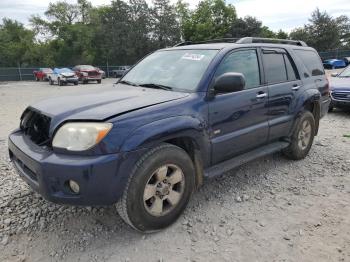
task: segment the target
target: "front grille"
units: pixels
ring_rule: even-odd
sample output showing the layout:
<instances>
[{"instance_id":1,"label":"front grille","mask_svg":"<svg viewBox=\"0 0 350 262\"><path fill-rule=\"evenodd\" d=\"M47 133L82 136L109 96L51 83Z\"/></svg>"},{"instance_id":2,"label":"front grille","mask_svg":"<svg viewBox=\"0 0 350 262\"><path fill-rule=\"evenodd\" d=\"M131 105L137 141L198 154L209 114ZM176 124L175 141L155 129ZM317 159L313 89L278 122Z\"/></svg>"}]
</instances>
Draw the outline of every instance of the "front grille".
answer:
<instances>
[{"instance_id":1,"label":"front grille","mask_svg":"<svg viewBox=\"0 0 350 262\"><path fill-rule=\"evenodd\" d=\"M339 100L350 101L350 92L332 92L332 97L337 100Z\"/></svg>"},{"instance_id":2,"label":"front grille","mask_svg":"<svg viewBox=\"0 0 350 262\"><path fill-rule=\"evenodd\" d=\"M31 108L27 108L22 115L20 127L27 136L36 144L41 146L44 145L48 145L50 140L49 133L51 118L36 111Z\"/></svg>"},{"instance_id":3,"label":"front grille","mask_svg":"<svg viewBox=\"0 0 350 262\"><path fill-rule=\"evenodd\" d=\"M90 76L96 76L100 74L96 71L89 71L88 74Z\"/></svg>"}]
</instances>

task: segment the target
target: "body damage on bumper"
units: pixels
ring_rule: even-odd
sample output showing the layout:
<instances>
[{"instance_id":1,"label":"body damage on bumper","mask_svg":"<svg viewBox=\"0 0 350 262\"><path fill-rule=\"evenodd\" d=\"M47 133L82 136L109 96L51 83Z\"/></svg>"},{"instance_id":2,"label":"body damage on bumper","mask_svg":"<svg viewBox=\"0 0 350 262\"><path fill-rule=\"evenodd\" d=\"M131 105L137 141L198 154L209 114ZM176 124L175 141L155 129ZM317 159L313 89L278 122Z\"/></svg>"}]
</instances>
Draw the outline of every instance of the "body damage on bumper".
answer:
<instances>
[{"instance_id":1,"label":"body damage on bumper","mask_svg":"<svg viewBox=\"0 0 350 262\"><path fill-rule=\"evenodd\" d=\"M48 200L56 203L78 205L109 205L115 203L121 195L130 173L139 157L144 153L146 149L129 152L102 155L90 156L71 155L57 154L50 149L44 149L34 144L19 131L11 134L8 141L10 157L16 169L20 175L35 191L39 193ZM69 190L68 183L69 180L74 180L80 185L80 194L75 194Z\"/></svg>"}]
</instances>

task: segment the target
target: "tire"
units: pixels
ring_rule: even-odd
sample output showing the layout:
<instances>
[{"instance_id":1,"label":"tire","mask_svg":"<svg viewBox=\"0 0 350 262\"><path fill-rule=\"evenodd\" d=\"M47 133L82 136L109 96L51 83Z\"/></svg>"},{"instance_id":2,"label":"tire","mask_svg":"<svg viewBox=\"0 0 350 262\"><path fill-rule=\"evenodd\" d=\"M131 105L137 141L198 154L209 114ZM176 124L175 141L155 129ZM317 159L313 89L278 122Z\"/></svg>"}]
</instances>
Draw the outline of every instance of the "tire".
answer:
<instances>
[{"instance_id":1,"label":"tire","mask_svg":"<svg viewBox=\"0 0 350 262\"><path fill-rule=\"evenodd\" d=\"M120 200L116 203L116 207L119 214L125 222L135 229L142 232L154 232L162 229L170 225L176 221L186 207L188 203L195 186L194 167L192 161L186 152L182 149L173 145L167 144L163 144L152 149L143 156L137 163L131 173ZM146 188L153 190L149 190L147 195ZM172 206L171 202L175 203Z\"/></svg>"},{"instance_id":2,"label":"tire","mask_svg":"<svg viewBox=\"0 0 350 262\"><path fill-rule=\"evenodd\" d=\"M49 78L49 84L52 85L53 85L53 82L51 78Z\"/></svg>"},{"instance_id":3,"label":"tire","mask_svg":"<svg viewBox=\"0 0 350 262\"><path fill-rule=\"evenodd\" d=\"M74 85L78 85L78 82L74 82Z\"/></svg>"},{"instance_id":4,"label":"tire","mask_svg":"<svg viewBox=\"0 0 350 262\"><path fill-rule=\"evenodd\" d=\"M101 84L101 79L97 80L97 83L100 84Z\"/></svg>"},{"instance_id":5,"label":"tire","mask_svg":"<svg viewBox=\"0 0 350 262\"><path fill-rule=\"evenodd\" d=\"M309 152L311 148L314 139L315 133L315 121L314 117L312 113L308 111L304 111L298 121L292 135L290 144L287 148L283 150L284 155L290 159L295 160L299 160L305 158Z\"/></svg>"},{"instance_id":6,"label":"tire","mask_svg":"<svg viewBox=\"0 0 350 262\"><path fill-rule=\"evenodd\" d=\"M57 80L59 86L63 86L63 84L61 80L60 79L59 77Z\"/></svg>"}]
</instances>

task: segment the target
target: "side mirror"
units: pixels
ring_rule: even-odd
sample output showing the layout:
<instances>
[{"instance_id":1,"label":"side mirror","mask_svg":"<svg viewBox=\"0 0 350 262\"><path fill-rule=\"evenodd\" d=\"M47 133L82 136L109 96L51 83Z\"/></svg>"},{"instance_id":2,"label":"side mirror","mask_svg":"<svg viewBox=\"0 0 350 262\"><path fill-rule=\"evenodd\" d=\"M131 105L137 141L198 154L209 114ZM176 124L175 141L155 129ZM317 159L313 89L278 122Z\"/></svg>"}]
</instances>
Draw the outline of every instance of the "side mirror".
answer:
<instances>
[{"instance_id":1,"label":"side mirror","mask_svg":"<svg viewBox=\"0 0 350 262\"><path fill-rule=\"evenodd\" d=\"M334 72L332 74L331 72L331 77L337 77L338 75L338 73Z\"/></svg>"},{"instance_id":2,"label":"side mirror","mask_svg":"<svg viewBox=\"0 0 350 262\"><path fill-rule=\"evenodd\" d=\"M227 93L240 91L244 89L245 85L245 78L243 74L239 73L224 73L216 79L214 86L214 90L218 93Z\"/></svg>"}]
</instances>

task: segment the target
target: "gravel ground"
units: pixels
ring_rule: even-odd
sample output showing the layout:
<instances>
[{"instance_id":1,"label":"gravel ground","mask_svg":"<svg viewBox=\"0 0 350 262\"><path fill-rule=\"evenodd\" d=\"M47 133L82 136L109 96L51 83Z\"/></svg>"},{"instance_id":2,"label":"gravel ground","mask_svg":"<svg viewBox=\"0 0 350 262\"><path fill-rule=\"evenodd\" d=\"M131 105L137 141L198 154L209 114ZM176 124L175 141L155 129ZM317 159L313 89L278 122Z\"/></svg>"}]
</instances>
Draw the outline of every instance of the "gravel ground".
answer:
<instances>
[{"instance_id":1,"label":"gravel ground","mask_svg":"<svg viewBox=\"0 0 350 262\"><path fill-rule=\"evenodd\" d=\"M56 205L44 200L30 189L18 176L12 167L7 155L7 137L10 131L18 126L20 114L27 105L44 98L83 91L106 90L112 88L113 80L107 79L102 85L94 84L74 86L53 87L45 83L24 82L0 83L0 261L259 261L350 261L350 138L345 136L350 134L350 114L339 111L329 114L322 120L319 133L308 157L301 161L286 160L280 153L251 162L220 177L206 182L194 195L185 213L173 226L156 234L144 235L136 232L124 224L113 207L75 207Z\"/></svg>"}]
</instances>

